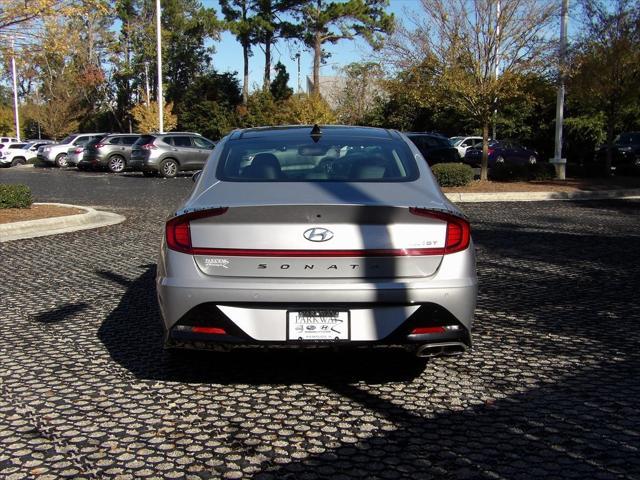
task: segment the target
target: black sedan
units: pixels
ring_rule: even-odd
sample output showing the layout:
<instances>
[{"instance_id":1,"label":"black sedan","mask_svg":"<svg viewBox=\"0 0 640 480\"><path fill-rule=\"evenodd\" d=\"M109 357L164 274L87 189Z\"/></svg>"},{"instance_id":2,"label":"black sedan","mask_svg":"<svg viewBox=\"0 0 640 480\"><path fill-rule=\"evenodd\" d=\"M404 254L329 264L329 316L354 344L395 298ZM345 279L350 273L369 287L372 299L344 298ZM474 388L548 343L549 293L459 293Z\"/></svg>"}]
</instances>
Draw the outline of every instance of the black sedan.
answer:
<instances>
[{"instance_id":1,"label":"black sedan","mask_svg":"<svg viewBox=\"0 0 640 480\"><path fill-rule=\"evenodd\" d=\"M488 151L488 166L491 167L500 164L525 165L527 164L532 165L536 164L538 160L538 156L537 152L522 146L518 142L511 140L506 140L502 141L490 141ZM463 161L472 166L480 166L482 161L482 145L480 144L476 147L467 149L465 156Z\"/></svg>"}]
</instances>

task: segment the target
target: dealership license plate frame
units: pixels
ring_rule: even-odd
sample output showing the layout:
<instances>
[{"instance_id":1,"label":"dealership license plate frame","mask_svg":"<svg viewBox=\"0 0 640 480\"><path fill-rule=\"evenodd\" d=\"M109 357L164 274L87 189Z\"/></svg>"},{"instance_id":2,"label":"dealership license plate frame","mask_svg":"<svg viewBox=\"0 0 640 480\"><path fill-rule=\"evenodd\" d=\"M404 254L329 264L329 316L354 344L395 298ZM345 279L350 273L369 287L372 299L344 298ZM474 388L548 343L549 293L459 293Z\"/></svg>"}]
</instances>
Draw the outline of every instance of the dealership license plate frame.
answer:
<instances>
[{"instance_id":1,"label":"dealership license plate frame","mask_svg":"<svg viewBox=\"0 0 640 480\"><path fill-rule=\"evenodd\" d=\"M316 343L324 343L349 342L351 339L351 316L349 310L339 309L310 309L290 310L286 312L287 341L293 342ZM331 313L334 315L327 315L323 318L337 318L343 320L343 327L340 331L339 335L332 337L311 333L317 330L295 331L296 320L300 318L300 314L304 314L308 315L312 313ZM316 327L325 325L332 326L331 322L324 322L320 321L313 323L305 323L301 325L312 325ZM316 315L319 320L321 315ZM321 332L321 329L316 332Z\"/></svg>"}]
</instances>

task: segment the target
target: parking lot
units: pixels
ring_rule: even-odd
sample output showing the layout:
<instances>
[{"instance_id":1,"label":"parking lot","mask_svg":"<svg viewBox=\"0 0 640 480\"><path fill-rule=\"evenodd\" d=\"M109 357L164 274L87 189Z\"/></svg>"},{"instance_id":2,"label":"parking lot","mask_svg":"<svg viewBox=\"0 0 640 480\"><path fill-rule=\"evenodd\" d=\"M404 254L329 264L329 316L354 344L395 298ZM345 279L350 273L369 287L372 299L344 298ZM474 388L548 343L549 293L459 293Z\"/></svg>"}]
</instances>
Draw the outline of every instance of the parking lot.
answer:
<instances>
[{"instance_id":1,"label":"parking lot","mask_svg":"<svg viewBox=\"0 0 640 480\"><path fill-rule=\"evenodd\" d=\"M197 353L176 359L163 352L154 283L156 256L166 216L191 190L190 178L162 179L130 174L83 173L69 170L20 168L2 171L3 182L29 184L37 201L62 202L95 207L126 215L125 223L106 228L0 244L0 479L106 478L465 478L516 479L521 478L640 479L640 294L640 200L466 204L460 205L471 219L477 251L480 288L472 351L462 356L420 361L392 352L237 351L229 354Z\"/></svg>"}]
</instances>

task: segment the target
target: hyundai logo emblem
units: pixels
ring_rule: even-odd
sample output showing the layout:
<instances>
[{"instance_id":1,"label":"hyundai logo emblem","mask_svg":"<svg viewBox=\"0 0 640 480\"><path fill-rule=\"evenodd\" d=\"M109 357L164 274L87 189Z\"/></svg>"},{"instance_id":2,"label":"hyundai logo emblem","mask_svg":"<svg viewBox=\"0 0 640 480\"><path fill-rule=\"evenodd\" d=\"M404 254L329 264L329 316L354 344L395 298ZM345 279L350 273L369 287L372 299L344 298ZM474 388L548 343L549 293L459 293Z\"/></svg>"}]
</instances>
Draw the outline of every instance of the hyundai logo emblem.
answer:
<instances>
[{"instance_id":1,"label":"hyundai logo emblem","mask_svg":"<svg viewBox=\"0 0 640 480\"><path fill-rule=\"evenodd\" d=\"M305 239L315 242L324 242L332 239L334 235L333 232L327 229L323 228L315 227L317 228L311 228L307 230L303 234Z\"/></svg>"}]
</instances>

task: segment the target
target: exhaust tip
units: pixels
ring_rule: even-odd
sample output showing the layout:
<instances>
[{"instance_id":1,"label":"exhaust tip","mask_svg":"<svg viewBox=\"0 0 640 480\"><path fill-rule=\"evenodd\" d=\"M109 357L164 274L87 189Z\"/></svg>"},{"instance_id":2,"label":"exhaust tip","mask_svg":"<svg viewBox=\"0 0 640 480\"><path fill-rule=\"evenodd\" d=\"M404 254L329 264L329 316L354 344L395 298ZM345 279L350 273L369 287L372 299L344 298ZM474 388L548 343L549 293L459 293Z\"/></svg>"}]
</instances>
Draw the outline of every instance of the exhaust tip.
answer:
<instances>
[{"instance_id":1,"label":"exhaust tip","mask_svg":"<svg viewBox=\"0 0 640 480\"><path fill-rule=\"evenodd\" d=\"M458 342L444 342L442 343L433 343L420 346L416 351L416 356L420 358L430 358L444 356L452 356L464 354L468 348L464 343Z\"/></svg>"}]
</instances>

